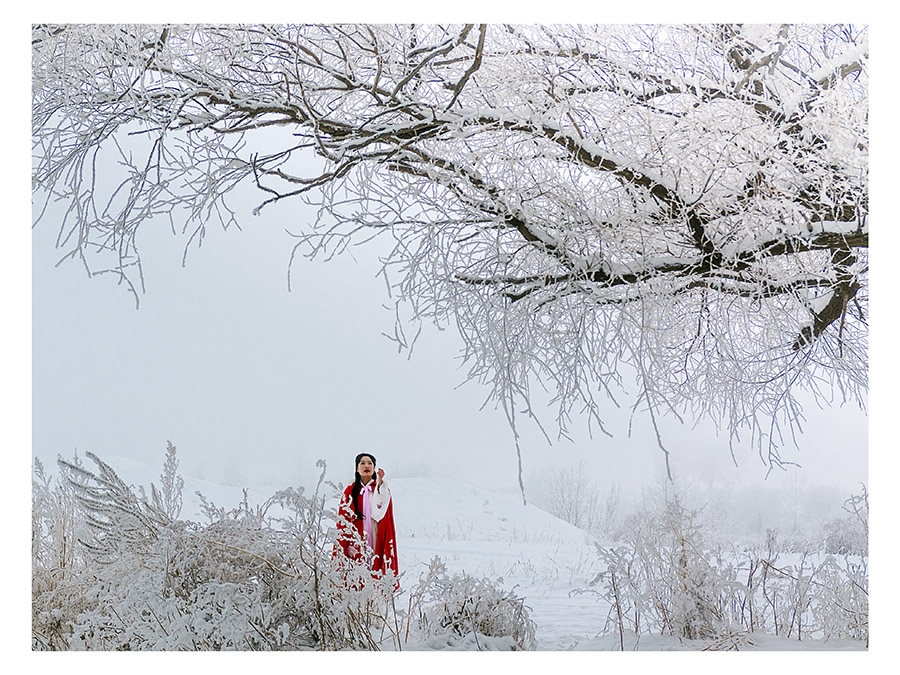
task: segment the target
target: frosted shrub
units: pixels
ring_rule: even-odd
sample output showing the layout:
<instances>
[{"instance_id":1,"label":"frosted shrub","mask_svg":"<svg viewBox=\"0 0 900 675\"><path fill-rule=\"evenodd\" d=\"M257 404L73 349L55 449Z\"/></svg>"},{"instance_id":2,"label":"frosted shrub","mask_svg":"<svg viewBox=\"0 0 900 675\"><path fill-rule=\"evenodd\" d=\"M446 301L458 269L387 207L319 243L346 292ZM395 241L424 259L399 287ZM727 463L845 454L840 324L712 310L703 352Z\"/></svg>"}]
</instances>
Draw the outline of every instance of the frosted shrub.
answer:
<instances>
[{"instance_id":1,"label":"frosted shrub","mask_svg":"<svg viewBox=\"0 0 900 675\"><path fill-rule=\"evenodd\" d=\"M92 610L81 613L74 624L72 647L94 649L253 650L369 648L374 646L365 614L373 594L372 588L358 591L347 588L328 565L325 551L310 550L306 543L267 527L260 528L251 517L226 521L201 528L176 525L167 531L148 555L130 554L100 568L99 577L92 590L95 602Z\"/></svg>"},{"instance_id":2,"label":"frosted shrub","mask_svg":"<svg viewBox=\"0 0 900 675\"><path fill-rule=\"evenodd\" d=\"M868 574L866 557L846 557L841 561L839 557L828 555L819 570L816 599L811 608L814 626L820 629L824 635L830 638L850 638L865 641L868 646Z\"/></svg>"},{"instance_id":3,"label":"frosted shrub","mask_svg":"<svg viewBox=\"0 0 900 675\"><path fill-rule=\"evenodd\" d=\"M616 613L616 622L622 632L627 624L636 634L651 626L665 633L688 639L713 638L727 632L728 624L726 606L721 593L722 588L732 583L723 575L718 561L709 560L709 552L704 550L700 529L696 523L696 513L685 508L676 496L666 498L662 512L658 514L643 513L631 517L626 524L626 544L616 548L598 547L598 552L608 568L594 580L603 582Z\"/></svg>"},{"instance_id":4,"label":"frosted shrub","mask_svg":"<svg viewBox=\"0 0 900 675\"><path fill-rule=\"evenodd\" d=\"M160 532L174 521L160 506L158 502L139 497L131 488L122 481L111 467L88 451L87 455L97 466L96 474L79 463L73 463L60 459L58 463L72 495L81 508L87 526L83 537L79 537L78 542L86 549L89 556L99 563L110 562L125 552L145 552L159 538Z\"/></svg>"},{"instance_id":5,"label":"frosted shrub","mask_svg":"<svg viewBox=\"0 0 900 675\"><path fill-rule=\"evenodd\" d=\"M813 638L833 639L852 638L868 642L868 576L866 559L855 556L841 557L828 554L819 562L804 555L797 564L777 566L765 560L761 563L763 572L759 587L762 603L757 601L757 607L762 606L760 626L780 636L799 640Z\"/></svg>"},{"instance_id":6,"label":"frosted shrub","mask_svg":"<svg viewBox=\"0 0 900 675\"><path fill-rule=\"evenodd\" d=\"M535 626L522 599L486 578L480 579L464 574L449 575L443 562L435 556L431 562L426 576L420 580L416 593L419 625L425 637L450 635L450 641L472 635L477 649L500 648L522 650L530 650L535 648ZM485 640L485 638L506 638L506 640Z\"/></svg>"},{"instance_id":7,"label":"frosted shrub","mask_svg":"<svg viewBox=\"0 0 900 675\"><path fill-rule=\"evenodd\" d=\"M790 563L778 563L775 536L768 536L765 547L737 552L707 542L706 528L699 524L696 512L685 508L675 495L667 495L662 506L641 512L628 518L624 543L613 547L596 547L606 568L593 580L599 594L611 603L610 622L620 635L620 647L625 648L625 634L664 633L687 639L709 639L712 647L736 648L750 634L758 630L797 640L850 638L868 641L868 584L867 557L858 555L836 556L807 551ZM864 497L852 497L847 503L856 507L855 515L866 524L867 508Z\"/></svg>"},{"instance_id":8,"label":"frosted shrub","mask_svg":"<svg viewBox=\"0 0 900 675\"><path fill-rule=\"evenodd\" d=\"M91 471L77 459L59 462L65 480L53 486L36 462L33 498L33 648L59 650L205 650L378 649L431 639L428 648L534 649L534 626L521 599L488 580L449 574L437 558L426 576L410 594L407 613L396 608L397 580L392 574L374 579L370 570L334 553L332 528L338 514L326 508L322 488L325 468L311 497L295 489L282 490L261 505L251 507L246 500L230 510L199 497L207 523L178 520L183 483L176 473L175 447L170 444L159 487L132 489L105 462L88 453L97 468ZM410 636L412 613L419 619Z\"/></svg>"},{"instance_id":9,"label":"frosted shrub","mask_svg":"<svg viewBox=\"0 0 900 675\"><path fill-rule=\"evenodd\" d=\"M94 473L76 461L59 461L66 480L52 491L39 466L35 466L33 568L33 649L174 650L378 649L372 630L389 628L386 618L394 578L373 579L369 571L344 560L333 562L331 542L325 534L337 515L325 508L320 482L311 498L290 488L252 510L246 502L230 511L203 501L210 522L206 525L174 519L181 505L181 482L175 475L174 447L170 445L160 490L151 485L150 495L132 490L100 459L89 454L99 469ZM71 536L51 536L60 523L73 530L68 507L77 503L83 522L74 548L86 555L59 558L64 547L75 543Z\"/></svg>"},{"instance_id":10,"label":"frosted shrub","mask_svg":"<svg viewBox=\"0 0 900 675\"><path fill-rule=\"evenodd\" d=\"M85 584L79 573L84 568L84 557L77 541L77 534L84 524L84 517L70 492L47 476L40 461L34 459L32 494L32 624L33 642L38 649L64 649L69 630L66 621L70 613L84 606ZM76 454L74 462L79 462Z\"/></svg>"},{"instance_id":11,"label":"frosted shrub","mask_svg":"<svg viewBox=\"0 0 900 675\"><path fill-rule=\"evenodd\" d=\"M77 562L76 530L83 522L83 518L77 509L71 495L54 483L52 478L47 477L41 462L35 458L32 487L32 551L33 559L41 568L62 571L72 568Z\"/></svg>"},{"instance_id":12,"label":"frosted shrub","mask_svg":"<svg viewBox=\"0 0 900 675\"><path fill-rule=\"evenodd\" d=\"M823 538L826 553L844 555L850 554L867 555L868 542L857 522L850 518L839 518L830 521L823 526Z\"/></svg>"},{"instance_id":13,"label":"frosted shrub","mask_svg":"<svg viewBox=\"0 0 900 675\"><path fill-rule=\"evenodd\" d=\"M823 535L826 553L847 554L854 554L864 556L868 555L868 496L865 486L862 486L861 494L853 495L844 502L843 509L849 514L845 517L832 520L825 524Z\"/></svg>"}]
</instances>

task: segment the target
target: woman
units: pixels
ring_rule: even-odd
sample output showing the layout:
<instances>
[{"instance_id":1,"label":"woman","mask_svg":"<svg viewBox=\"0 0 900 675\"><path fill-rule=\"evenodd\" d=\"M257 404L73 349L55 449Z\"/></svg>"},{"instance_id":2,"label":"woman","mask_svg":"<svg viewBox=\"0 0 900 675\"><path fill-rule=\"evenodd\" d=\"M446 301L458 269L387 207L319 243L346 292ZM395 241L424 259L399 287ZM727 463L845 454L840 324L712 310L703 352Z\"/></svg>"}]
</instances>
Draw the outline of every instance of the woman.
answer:
<instances>
[{"instance_id":1,"label":"woman","mask_svg":"<svg viewBox=\"0 0 900 675\"><path fill-rule=\"evenodd\" d=\"M395 535L390 491L384 480L384 469L376 469L376 458L367 452L356 456L355 482L345 489L339 508L338 533L337 542L344 555L352 560L366 562L374 573L385 574L389 569L397 576L398 570Z\"/></svg>"}]
</instances>

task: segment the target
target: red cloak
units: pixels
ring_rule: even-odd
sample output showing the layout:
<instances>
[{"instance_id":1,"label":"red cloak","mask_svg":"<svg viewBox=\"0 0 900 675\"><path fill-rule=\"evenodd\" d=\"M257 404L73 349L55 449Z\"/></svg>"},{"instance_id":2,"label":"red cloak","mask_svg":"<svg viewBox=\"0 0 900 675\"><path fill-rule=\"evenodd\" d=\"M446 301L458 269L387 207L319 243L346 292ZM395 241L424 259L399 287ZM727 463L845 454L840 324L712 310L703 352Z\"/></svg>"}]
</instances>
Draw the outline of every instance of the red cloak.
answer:
<instances>
[{"instance_id":1,"label":"red cloak","mask_svg":"<svg viewBox=\"0 0 900 675\"><path fill-rule=\"evenodd\" d=\"M337 524L338 532L337 543L344 555L353 560L360 560L363 555L362 551L363 535L363 520L357 517L353 506L362 511L361 495L357 495L357 504L352 504L352 483L344 490L339 509L339 518ZM389 568L395 575L399 574L398 570L397 551L391 499L388 504L385 514L378 523L372 562L372 569L374 573L384 574ZM356 548L356 555L351 555L347 550L352 543ZM355 527L355 532L350 530L351 525Z\"/></svg>"}]
</instances>

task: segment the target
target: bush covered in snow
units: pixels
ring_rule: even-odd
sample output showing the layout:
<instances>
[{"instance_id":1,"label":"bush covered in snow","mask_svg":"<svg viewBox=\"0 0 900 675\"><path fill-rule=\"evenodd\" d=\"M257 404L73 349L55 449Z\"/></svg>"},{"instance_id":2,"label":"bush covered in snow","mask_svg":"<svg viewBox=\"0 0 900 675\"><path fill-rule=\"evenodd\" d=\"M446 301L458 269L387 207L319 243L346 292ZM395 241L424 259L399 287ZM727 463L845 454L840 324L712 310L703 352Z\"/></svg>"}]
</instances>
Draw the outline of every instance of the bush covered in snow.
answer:
<instances>
[{"instance_id":1,"label":"bush covered in snow","mask_svg":"<svg viewBox=\"0 0 900 675\"><path fill-rule=\"evenodd\" d=\"M325 468L311 497L294 488L280 491L263 504L251 508L247 501L228 511L201 498L208 523L178 520L183 485L176 473L175 449L170 443L160 488L134 490L123 482L108 464L88 453L97 468L89 471L78 458L59 462L64 479L54 484L36 461L33 488L33 554L32 627L34 650L182 650L401 649L424 639L446 640L448 647L460 638L491 638L490 648L534 648L534 628L521 601L488 581L448 575L437 558L428 574L411 593L406 611L400 607L394 575L375 578L368 569L334 554L332 527L338 515L326 507L322 490ZM414 613L420 620L413 627L409 619Z\"/></svg>"},{"instance_id":2,"label":"bush covered in snow","mask_svg":"<svg viewBox=\"0 0 900 675\"><path fill-rule=\"evenodd\" d=\"M864 485L859 495L852 496L844 502L844 510L849 515L834 519L826 523L823 528L823 536L826 552L840 555L853 554L865 557L868 553L868 495Z\"/></svg>"},{"instance_id":3,"label":"bush covered in snow","mask_svg":"<svg viewBox=\"0 0 900 675\"><path fill-rule=\"evenodd\" d=\"M633 514L626 522L624 539L613 546L596 546L605 568L593 581L612 608L607 627L617 631L623 648L625 634L663 633L685 639L706 639L733 648L757 630L799 640L851 638L868 642L868 584L867 551L855 556L834 556L818 547L780 561L774 534L771 530L764 546L739 550L709 539L709 530L698 517L698 512L685 506L677 494L667 492L657 504ZM847 500L860 514L864 495ZM867 532L866 520L860 520Z\"/></svg>"},{"instance_id":4,"label":"bush covered in snow","mask_svg":"<svg viewBox=\"0 0 900 675\"><path fill-rule=\"evenodd\" d=\"M535 648L535 628L523 600L510 591L503 590L499 585L486 578L479 579L465 574L449 574L440 558L436 557L431 560L427 574L420 581L416 594L424 601L417 603L419 624L426 636L441 636L450 631L453 636L464 637L471 635L476 644L476 648L482 649L479 637L512 639L511 649L529 650Z\"/></svg>"},{"instance_id":5,"label":"bush covered in snow","mask_svg":"<svg viewBox=\"0 0 900 675\"><path fill-rule=\"evenodd\" d=\"M310 497L291 489L279 492L265 504L252 509L245 503L230 511L206 503L208 525L174 519L180 509L180 484L175 475L174 449L171 445L160 491L151 485L150 497L127 486L106 463L89 454L97 466L95 473L78 462L59 461L66 481L51 491L47 483L35 491L36 504L77 503L83 520L76 547L82 551L81 565L71 565L64 575L48 556L34 559L33 624L34 648L124 650L362 648L374 646L369 629L383 581L367 578L365 584L357 583L364 571L348 566L331 564L331 544L325 535L332 517L318 491ZM51 531L60 511L36 510L37 531ZM267 513L275 507L278 518Z\"/></svg>"},{"instance_id":6,"label":"bush covered in snow","mask_svg":"<svg viewBox=\"0 0 900 675\"><path fill-rule=\"evenodd\" d=\"M84 515L77 505L71 492L46 475L44 468L39 460L35 460L32 487L32 613L33 641L36 648L57 649L67 648L70 629L68 620L85 608L85 597L88 583L84 576L85 562L83 549L78 545L77 538L84 526Z\"/></svg>"}]
</instances>

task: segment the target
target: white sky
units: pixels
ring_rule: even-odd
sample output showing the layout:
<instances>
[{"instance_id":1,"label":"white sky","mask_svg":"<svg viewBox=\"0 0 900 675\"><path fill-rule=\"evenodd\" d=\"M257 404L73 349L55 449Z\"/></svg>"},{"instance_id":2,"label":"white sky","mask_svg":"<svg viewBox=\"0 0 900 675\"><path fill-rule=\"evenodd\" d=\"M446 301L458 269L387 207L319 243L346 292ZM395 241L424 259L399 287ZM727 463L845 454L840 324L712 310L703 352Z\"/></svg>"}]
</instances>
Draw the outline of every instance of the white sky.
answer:
<instances>
[{"instance_id":1,"label":"white sky","mask_svg":"<svg viewBox=\"0 0 900 675\"><path fill-rule=\"evenodd\" d=\"M132 295L109 274L89 278L79 261L54 265L63 252L54 248L59 206L32 232L33 453L48 464L77 450L130 457L162 465L167 439L178 447L182 472L218 482L280 486L311 480L317 459L327 460L330 480L352 480L352 458L360 451L371 451L389 474L436 476L448 471L461 479L495 489L514 489L518 482L515 444L504 414L492 402L480 410L489 391L476 383L464 384L466 368L459 363L460 338L451 331L425 330L409 359L383 334L392 332L393 316L384 282L376 277L378 246L362 246L327 263L297 260L292 271L292 291L288 292L287 271L293 240L286 232L314 218L313 210L294 200L250 214L261 196L250 188L234 202L243 230L210 227L201 247L191 246L184 268L181 263L187 236L173 233L165 221L146 223L139 236L146 287L138 309ZM602 483L621 482L629 486L658 481L665 468L648 416L639 414L628 437L630 409L626 399L622 409L607 405L605 425L614 437L587 434L585 419L573 423L575 441L555 441L553 408L536 408L554 442L551 447L533 422L519 418L526 486L551 468L584 456ZM770 475L769 485L799 472L806 484L834 484L853 492L867 477L867 417L853 404L822 411L807 405L807 431L783 450L783 458L803 467ZM767 469L746 441L735 449L739 467L733 465L726 435L717 436L709 423L692 430L673 420L666 423L664 438L674 473L698 480L761 482Z\"/></svg>"},{"instance_id":2,"label":"white sky","mask_svg":"<svg viewBox=\"0 0 900 675\"><path fill-rule=\"evenodd\" d=\"M450 331L425 330L409 360L382 333L392 331L393 317L383 281L377 278L377 248L362 247L329 263L298 261L292 271L293 292L287 292L287 267L293 241L284 229L297 230L315 214L296 200L267 207L258 218L250 213L262 196L250 189L235 203L243 230L211 227L201 248L191 248L185 268L180 265L186 237L173 235L166 223L147 223L140 233L146 291L137 310L133 297L108 274L90 279L75 260L53 267L62 252L54 249L55 229L52 214L32 232L32 451L49 463L76 450L131 457L161 464L167 439L178 447L182 471L210 479L283 485L315 475L315 460L326 459L332 480L352 479L352 457L360 451L371 451L389 473L438 475L443 471L484 486L511 490L517 485L515 445L504 414L491 403L480 410L488 391L474 382L460 386L467 370L458 363L459 338ZM602 481L636 484L658 480L665 463L645 416L638 416L628 438L628 401L621 410L608 405L605 423L615 438L585 434L585 423L574 422L575 442L557 441L550 447L536 427L522 417L519 423L526 481L536 481L550 468L584 456ZM852 490L868 479L868 419L854 404L822 410L806 405L806 432L782 450L783 459L801 464L802 469L771 474L769 483L785 480L798 471L807 484L834 484ZM767 469L746 441L735 449L740 467L733 466L726 435L718 436L708 423L692 429L673 421L663 424L674 472L697 479L762 482ZM555 412L547 407L541 421L552 431Z\"/></svg>"}]
</instances>

